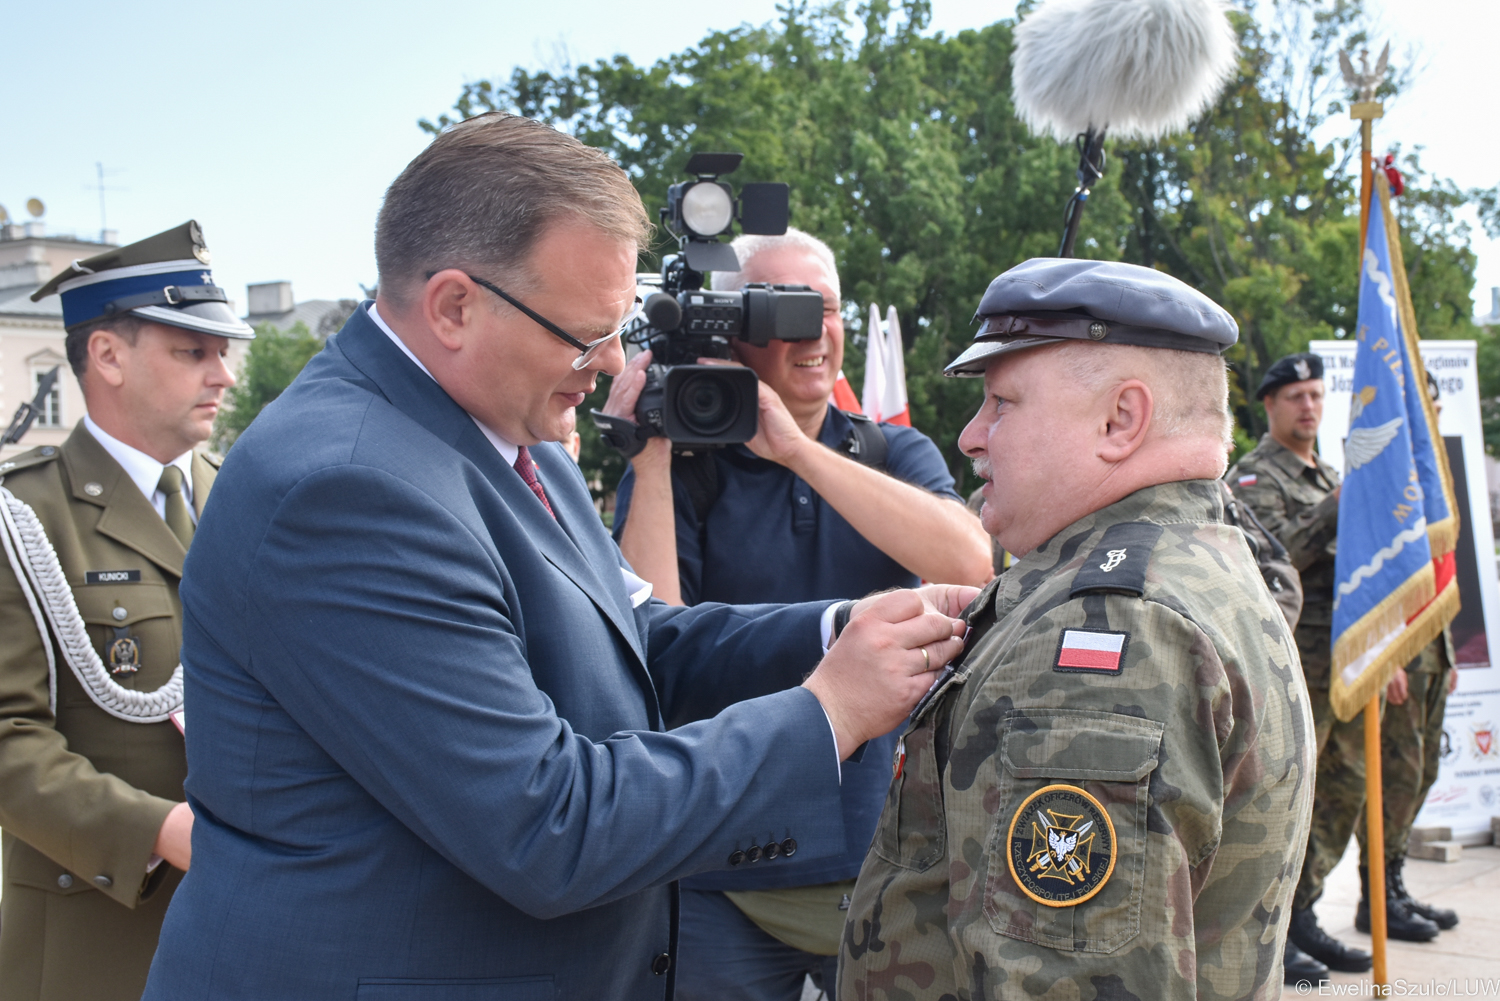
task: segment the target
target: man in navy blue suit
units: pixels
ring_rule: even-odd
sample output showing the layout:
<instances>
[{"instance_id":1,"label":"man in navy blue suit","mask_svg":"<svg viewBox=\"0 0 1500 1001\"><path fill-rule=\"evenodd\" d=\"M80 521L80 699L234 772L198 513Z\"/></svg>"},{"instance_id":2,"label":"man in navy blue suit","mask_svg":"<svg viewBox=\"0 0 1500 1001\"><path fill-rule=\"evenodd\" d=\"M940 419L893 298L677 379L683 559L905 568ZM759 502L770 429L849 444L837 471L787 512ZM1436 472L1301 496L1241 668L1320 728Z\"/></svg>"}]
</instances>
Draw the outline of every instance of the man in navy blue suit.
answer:
<instances>
[{"instance_id":1,"label":"man in navy blue suit","mask_svg":"<svg viewBox=\"0 0 1500 1001\"><path fill-rule=\"evenodd\" d=\"M677 877L718 868L767 867L843 851L838 762L899 722L961 645L958 613L974 589L899 591L857 603L673 608L651 599L599 522L580 473L559 445L598 373L622 370L618 332L635 307L635 260L648 228L638 195L608 158L541 124L497 113L443 132L388 190L376 231L381 290L237 442L199 526L182 585L194 863L168 913L145 998L378 999L382 1001L671 997Z\"/></svg>"}]
</instances>

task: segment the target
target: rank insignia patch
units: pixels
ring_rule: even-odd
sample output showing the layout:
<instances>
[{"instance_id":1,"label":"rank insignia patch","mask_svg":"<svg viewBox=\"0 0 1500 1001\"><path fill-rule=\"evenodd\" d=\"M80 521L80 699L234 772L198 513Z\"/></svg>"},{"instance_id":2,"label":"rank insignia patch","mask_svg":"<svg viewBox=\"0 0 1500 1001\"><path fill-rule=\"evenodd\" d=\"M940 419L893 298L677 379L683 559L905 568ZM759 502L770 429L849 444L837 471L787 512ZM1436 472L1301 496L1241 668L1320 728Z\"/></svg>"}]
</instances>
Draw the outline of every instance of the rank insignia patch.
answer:
<instances>
[{"instance_id":1,"label":"rank insignia patch","mask_svg":"<svg viewBox=\"0 0 1500 1001\"><path fill-rule=\"evenodd\" d=\"M1092 898L1110 878L1118 855L1115 832L1104 806L1081 787L1053 783L1027 796L1012 818L1007 838L1007 857L1011 875L1026 897L1051 908L1073 906Z\"/></svg>"}]
</instances>

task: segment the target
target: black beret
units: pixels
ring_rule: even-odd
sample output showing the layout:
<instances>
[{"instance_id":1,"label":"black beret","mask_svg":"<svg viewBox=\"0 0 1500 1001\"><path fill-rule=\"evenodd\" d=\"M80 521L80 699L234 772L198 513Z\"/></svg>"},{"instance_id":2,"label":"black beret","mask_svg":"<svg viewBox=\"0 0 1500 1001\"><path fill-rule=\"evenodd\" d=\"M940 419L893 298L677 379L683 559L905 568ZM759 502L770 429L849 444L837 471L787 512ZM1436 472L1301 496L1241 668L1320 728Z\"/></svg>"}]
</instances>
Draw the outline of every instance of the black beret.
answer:
<instances>
[{"instance_id":1,"label":"black beret","mask_svg":"<svg viewBox=\"0 0 1500 1001\"><path fill-rule=\"evenodd\" d=\"M1263 400L1266 395L1290 383L1323 378L1324 368L1322 360L1318 355L1311 353L1298 353L1283 357L1270 366L1266 372L1255 394L1256 400Z\"/></svg>"}]
</instances>

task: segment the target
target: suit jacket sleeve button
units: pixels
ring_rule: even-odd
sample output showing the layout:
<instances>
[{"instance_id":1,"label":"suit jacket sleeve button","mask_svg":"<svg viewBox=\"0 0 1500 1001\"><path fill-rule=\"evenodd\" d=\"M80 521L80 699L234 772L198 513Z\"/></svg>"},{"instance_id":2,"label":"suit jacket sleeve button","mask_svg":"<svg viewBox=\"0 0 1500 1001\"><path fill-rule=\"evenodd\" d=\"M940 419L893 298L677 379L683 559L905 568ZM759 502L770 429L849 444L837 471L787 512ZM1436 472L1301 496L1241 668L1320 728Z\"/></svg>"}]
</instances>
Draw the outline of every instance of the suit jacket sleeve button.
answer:
<instances>
[{"instance_id":1,"label":"suit jacket sleeve button","mask_svg":"<svg viewBox=\"0 0 1500 1001\"><path fill-rule=\"evenodd\" d=\"M69 874L65 873L57 876L57 885L63 889L69 889L73 884L73 877Z\"/></svg>"},{"instance_id":2,"label":"suit jacket sleeve button","mask_svg":"<svg viewBox=\"0 0 1500 1001\"><path fill-rule=\"evenodd\" d=\"M93 882L102 888L106 889L112 886L113 882L109 876L105 875L99 875L93 878Z\"/></svg>"},{"instance_id":3,"label":"suit jacket sleeve button","mask_svg":"<svg viewBox=\"0 0 1500 1001\"><path fill-rule=\"evenodd\" d=\"M765 858L769 860L774 859L780 854L780 845L774 841L770 841L763 848Z\"/></svg>"},{"instance_id":4,"label":"suit jacket sleeve button","mask_svg":"<svg viewBox=\"0 0 1500 1001\"><path fill-rule=\"evenodd\" d=\"M745 852L737 849L728 856L728 864L731 866L737 866L745 861Z\"/></svg>"},{"instance_id":5,"label":"suit jacket sleeve button","mask_svg":"<svg viewBox=\"0 0 1500 1001\"><path fill-rule=\"evenodd\" d=\"M757 845L751 845L745 852L746 860L752 863L759 861L762 855L762 849Z\"/></svg>"},{"instance_id":6,"label":"suit jacket sleeve button","mask_svg":"<svg viewBox=\"0 0 1500 1001\"><path fill-rule=\"evenodd\" d=\"M797 843L793 838L789 837L782 841L780 846L782 854L787 857L794 855L797 849Z\"/></svg>"},{"instance_id":7,"label":"suit jacket sleeve button","mask_svg":"<svg viewBox=\"0 0 1500 1001\"><path fill-rule=\"evenodd\" d=\"M671 966L671 958L668 954L664 953L656 956L653 960L651 966L652 971L656 976L661 976L667 973Z\"/></svg>"}]
</instances>

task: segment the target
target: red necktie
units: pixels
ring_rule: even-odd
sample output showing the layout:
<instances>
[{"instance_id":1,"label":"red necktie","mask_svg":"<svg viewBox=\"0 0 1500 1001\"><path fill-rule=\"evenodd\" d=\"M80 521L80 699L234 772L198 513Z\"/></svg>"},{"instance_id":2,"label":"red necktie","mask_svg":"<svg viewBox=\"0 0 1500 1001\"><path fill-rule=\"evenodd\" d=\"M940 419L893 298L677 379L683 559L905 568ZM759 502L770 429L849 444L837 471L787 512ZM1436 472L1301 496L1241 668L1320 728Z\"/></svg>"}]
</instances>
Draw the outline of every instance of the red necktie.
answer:
<instances>
[{"instance_id":1,"label":"red necktie","mask_svg":"<svg viewBox=\"0 0 1500 1001\"><path fill-rule=\"evenodd\" d=\"M517 458L513 466L523 480L541 502L550 516L556 518L536 473L535 465L530 455L528 446L519 446Z\"/></svg>"}]
</instances>

